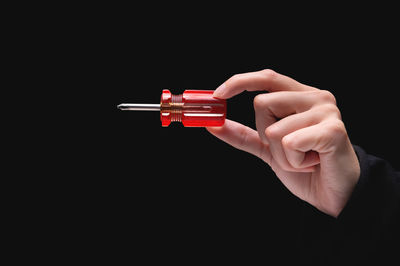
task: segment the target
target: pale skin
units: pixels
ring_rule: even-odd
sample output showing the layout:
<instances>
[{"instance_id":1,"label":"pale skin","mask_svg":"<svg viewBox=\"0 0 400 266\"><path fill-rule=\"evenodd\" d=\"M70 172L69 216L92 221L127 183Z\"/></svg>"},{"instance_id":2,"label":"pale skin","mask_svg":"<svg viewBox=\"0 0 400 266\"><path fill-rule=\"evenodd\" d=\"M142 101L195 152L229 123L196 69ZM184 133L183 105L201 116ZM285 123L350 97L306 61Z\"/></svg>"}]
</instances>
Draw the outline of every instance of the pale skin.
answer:
<instances>
[{"instance_id":1,"label":"pale skin","mask_svg":"<svg viewBox=\"0 0 400 266\"><path fill-rule=\"evenodd\" d=\"M269 93L259 94L254 99L256 130L228 119L222 127L207 127L209 132L236 148L250 153L260 158L270 166L280 180L294 195L307 202L326 214L337 217L346 205L360 176L360 168L358 160L347 133L334 97L330 92L302 84L291 78L271 70L267 69L259 71L234 75L215 90L214 97L224 99L230 98L244 91L268 91Z\"/></svg>"}]
</instances>

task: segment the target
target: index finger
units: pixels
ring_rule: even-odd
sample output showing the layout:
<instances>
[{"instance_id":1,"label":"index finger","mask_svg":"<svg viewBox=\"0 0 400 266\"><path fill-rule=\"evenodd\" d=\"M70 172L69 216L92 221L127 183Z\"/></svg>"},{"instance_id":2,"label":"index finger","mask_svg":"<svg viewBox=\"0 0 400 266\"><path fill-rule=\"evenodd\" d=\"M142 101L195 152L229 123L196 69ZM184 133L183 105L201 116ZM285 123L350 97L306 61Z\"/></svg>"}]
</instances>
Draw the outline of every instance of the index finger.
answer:
<instances>
[{"instance_id":1,"label":"index finger","mask_svg":"<svg viewBox=\"0 0 400 266\"><path fill-rule=\"evenodd\" d=\"M214 97L222 99L227 99L232 97L246 90L249 91L259 91L263 90L271 92L278 91L300 91L315 90L315 88L305 85L291 78L284 75L278 73L270 69L266 69L260 71L244 73L235 75L230 78L219 87L215 91L213 95Z\"/></svg>"}]
</instances>

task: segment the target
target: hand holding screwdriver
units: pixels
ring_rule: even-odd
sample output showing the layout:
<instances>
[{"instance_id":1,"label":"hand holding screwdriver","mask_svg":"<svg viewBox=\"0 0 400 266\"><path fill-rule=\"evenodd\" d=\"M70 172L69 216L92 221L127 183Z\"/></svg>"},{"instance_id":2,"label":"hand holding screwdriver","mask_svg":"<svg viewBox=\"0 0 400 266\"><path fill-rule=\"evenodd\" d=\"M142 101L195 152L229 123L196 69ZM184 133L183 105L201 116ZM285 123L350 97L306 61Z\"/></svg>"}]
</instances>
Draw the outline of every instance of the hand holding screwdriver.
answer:
<instances>
[{"instance_id":1,"label":"hand holding screwdriver","mask_svg":"<svg viewBox=\"0 0 400 266\"><path fill-rule=\"evenodd\" d=\"M288 77L270 70L261 71L234 75L214 91L213 96L220 99L228 99L244 91L256 91L265 90L271 93L257 95L254 99L255 118L257 131L227 118L223 127L207 127L208 131L217 137L238 149L251 153L268 163L281 181L293 194L324 212L334 217L338 216L346 204L360 176L360 168L358 160L348 136L334 97L330 92L302 84Z\"/></svg>"}]
</instances>

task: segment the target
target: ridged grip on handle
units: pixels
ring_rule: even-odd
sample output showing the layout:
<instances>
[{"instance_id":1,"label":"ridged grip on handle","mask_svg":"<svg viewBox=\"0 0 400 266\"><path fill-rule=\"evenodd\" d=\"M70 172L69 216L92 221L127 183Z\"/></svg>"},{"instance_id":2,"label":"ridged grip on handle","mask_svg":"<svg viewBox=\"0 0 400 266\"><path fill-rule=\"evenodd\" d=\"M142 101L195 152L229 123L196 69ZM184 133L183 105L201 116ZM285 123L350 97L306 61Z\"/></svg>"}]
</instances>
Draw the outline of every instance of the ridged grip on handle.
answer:
<instances>
[{"instance_id":1,"label":"ridged grip on handle","mask_svg":"<svg viewBox=\"0 0 400 266\"><path fill-rule=\"evenodd\" d=\"M160 115L162 126L165 127L169 126L171 122L181 122L186 127L197 127L220 126L224 124L226 117L226 100L222 99L217 99L212 96L214 91L210 90L185 90L183 94L179 95L172 95L169 90L163 90L161 97L160 110Z\"/></svg>"}]
</instances>

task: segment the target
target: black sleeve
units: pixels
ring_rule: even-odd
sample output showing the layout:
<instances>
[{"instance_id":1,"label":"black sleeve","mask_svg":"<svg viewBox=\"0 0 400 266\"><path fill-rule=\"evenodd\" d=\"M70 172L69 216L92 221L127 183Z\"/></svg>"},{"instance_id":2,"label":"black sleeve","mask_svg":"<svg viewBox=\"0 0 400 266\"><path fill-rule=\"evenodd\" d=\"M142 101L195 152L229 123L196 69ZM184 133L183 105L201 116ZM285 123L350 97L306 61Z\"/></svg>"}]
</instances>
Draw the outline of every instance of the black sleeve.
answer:
<instances>
[{"instance_id":1,"label":"black sleeve","mask_svg":"<svg viewBox=\"0 0 400 266\"><path fill-rule=\"evenodd\" d=\"M395 171L386 161L368 154L358 146L353 146L360 162L361 172L359 180L348 203L336 219L322 213L317 210L310 205L305 203L298 241L298 262L302 265L359 265L363 264L370 265L374 262L384 265L398 265L398 256L400 249L400 235L399 231L400 225L400 173Z\"/></svg>"}]
</instances>

